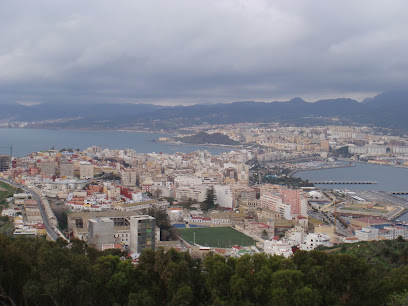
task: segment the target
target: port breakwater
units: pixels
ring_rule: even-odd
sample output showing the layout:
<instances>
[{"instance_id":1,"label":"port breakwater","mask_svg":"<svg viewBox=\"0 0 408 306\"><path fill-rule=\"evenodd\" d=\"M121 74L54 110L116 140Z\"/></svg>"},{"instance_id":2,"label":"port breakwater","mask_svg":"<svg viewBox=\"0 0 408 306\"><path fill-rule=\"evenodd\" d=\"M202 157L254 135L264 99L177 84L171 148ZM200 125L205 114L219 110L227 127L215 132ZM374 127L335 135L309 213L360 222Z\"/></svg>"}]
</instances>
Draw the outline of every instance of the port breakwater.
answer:
<instances>
[{"instance_id":1,"label":"port breakwater","mask_svg":"<svg viewBox=\"0 0 408 306\"><path fill-rule=\"evenodd\" d=\"M310 181L310 183L317 184L377 184L377 182L375 181L334 181L328 180L330 181Z\"/></svg>"},{"instance_id":2,"label":"port breakwater","mask_svg":"<svg viewBox=\"0 0 408 306\"><path fill-rule=\"evenodd\" d=\"M317 167L301 169L296 169L292 171L287 175L290 177L291 177L298 172L306 171L317 170L324 170L333 169L342 168L355 167L355 165L353 164L346 164L344 165L333 166L323 167Z\"/></svg>"}]
</instances>

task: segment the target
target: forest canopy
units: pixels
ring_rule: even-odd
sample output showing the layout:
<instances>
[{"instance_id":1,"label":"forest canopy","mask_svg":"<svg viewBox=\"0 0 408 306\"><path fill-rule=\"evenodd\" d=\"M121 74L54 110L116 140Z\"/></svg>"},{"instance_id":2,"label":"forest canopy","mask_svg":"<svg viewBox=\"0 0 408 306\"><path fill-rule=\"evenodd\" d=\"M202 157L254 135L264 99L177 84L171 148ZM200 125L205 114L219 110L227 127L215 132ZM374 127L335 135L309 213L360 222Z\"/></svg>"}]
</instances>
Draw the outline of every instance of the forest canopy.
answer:
<instances>
[{"instance_id":1,"label":"forest canopy","mask_svg":"<svg viewBox=\"0 0 408 306\"><path fill-rule=\"evenodd\" d=\"M126 255L116 250L99 251L86 245L84 241L74 240L69 245L64 241L51 242L38 238L10 238L0 234L0 304L11 305L189 305L384 305L400 305L407 300L408 278L408 268L404 259L395 261L394 267L368 262L365 258L345 253L314 251L309 252L297 251L290 259L262 254L246 255L239 258L226 258L211 253L203 259L192 258L188 252L156 250L146 250L140 256L138 265L133 265ZM383 251L382 256L405 256L408 243L404 241L398 241L401 251L396 255L392 252Z\"/></svg>"}]
</instances>

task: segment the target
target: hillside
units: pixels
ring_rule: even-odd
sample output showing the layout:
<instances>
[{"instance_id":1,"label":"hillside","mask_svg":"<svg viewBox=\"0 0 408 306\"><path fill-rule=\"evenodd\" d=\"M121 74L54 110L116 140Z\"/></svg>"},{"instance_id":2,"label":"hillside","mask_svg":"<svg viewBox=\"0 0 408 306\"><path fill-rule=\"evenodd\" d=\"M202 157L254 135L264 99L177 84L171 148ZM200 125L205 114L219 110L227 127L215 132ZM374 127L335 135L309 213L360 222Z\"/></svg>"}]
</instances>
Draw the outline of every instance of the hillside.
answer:
<instances>
[{"instance_id":1,"label":"hillside","mask_svg":"<svg viewBox=\"0 0 408 306\"><path fill-rule=\"evenodd\" d=\"M366 261L368 263L372 265L381 265L384 269L388 270L408 265L408 241L401 239L396 240L388 240L380 241L362 242L351 244L345 244L339 245L329 248L322 248L321 250L328 253L341 254L351 254Z\"/></svg>"},{"instance_id":2,"label":"hillside","mask_svg":"<svg viewBox=\"0 0 408 306\"><path fill-rule=\"evenodd\" d=\"M200 132L196 134L191 136L181 137L175 137L174 140L179 141L190 144L210 144L231 145L237 145L240 143L238 142L233 140L224 134L218 133L209 134L205 132Z\"/></svg>"},{"instance_id":3,"label":"hillside","mask_svg":"<svg viewBox=\"0 0 408 306\"><path fill-rule=\"evenodd\" d=\"M230 124L244 122L266 123L273 122L301 126L309 126L330 124L353 125L373 125L381 127L408 131L408 121L406 117L408 110L408 91L382 93L372 98L365 99L362 103L354 100L345 98L320 100L312 103L296 98L286 102L260 102L246 101L242 102L184 106L162 106L143 104L89 104L85 105L77 104L62 105L44 104L32 106L14 105L2 105L2 111L0 115L0 123L15 122L36 122L27 127L62 128L117 129L121 128L134 129L164 130L169 131L189 126L207 124Z\"/></svg>"},{"instance_id":4,"label":"hillside","mask_svg":"<svg viewBox=\"0 0 408 306\"><path fill-rule=\"evenodd\" d=\"M166 252L162 248L156 251L146 250L141 254L137 265L132 265L131 260L124 260L126 253L111 249L101 252L89 246L83 241L73 239L69 246L62 240L51 242L38 238L9 238L0 234L0 304L11 305L267 305L407 305L408 269L404 263L392 270L387 269L351 254L326 253L319 251L297 251L293 257L286 259L279 256L268 256L264 254L247 255L237 258L225 258L211 253L203 259L194 258L187 252L178 252L173 249ZM396 300L403 301L398 304Z\"/></svg>"}]
</instances>

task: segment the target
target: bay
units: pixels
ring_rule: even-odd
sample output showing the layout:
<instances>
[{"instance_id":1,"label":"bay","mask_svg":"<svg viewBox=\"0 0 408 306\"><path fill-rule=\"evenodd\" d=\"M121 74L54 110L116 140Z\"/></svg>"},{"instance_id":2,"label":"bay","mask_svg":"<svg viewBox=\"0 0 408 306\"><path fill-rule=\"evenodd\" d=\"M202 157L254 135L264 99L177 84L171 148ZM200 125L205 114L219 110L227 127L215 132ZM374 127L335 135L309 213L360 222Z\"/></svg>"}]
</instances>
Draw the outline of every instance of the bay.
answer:
<instances>
[{"instance_id":1,"label":"bay","mask_svg":"<svg viewBox=\"0 0 408 306\"><path fill-rule=\"evenodd\" d=\"M89 131L67 130L26 129L12 128L0 128L0 154L9 154L8 146L13 145L13 156L20 157L25 156L33 152L50 149L53 147L57 150L64 148L70 148L83 150L92 146L99 146L103 148L116 149L124 149L128 148L133 149L138 153L150 153L152 152L173 153L177 152L188 153L199 150L206 150L213 154L218 154L233 150L230 148L225 148L209 146L189 145L174 145L162 142L155 141L160 137L169 136L164 134L135 132L117 131Z\"/></svg>"},{"instance_id":2,"label":"bay","mask_svg":"<svg viewBox=\"0 0 408 306\"><path fill-rule=\"evenodd\" d=\"M376 181L378 184L366 184L362 185L356 184L319 184L315 186L320 189L338 189L359 190L371 190L394 191L408 191L408 168L404 168L355 162L355 167L335 168L329 169L313 170L301 171L294 174L294 176L311 181Z\"/></svg>"}]
</instances>

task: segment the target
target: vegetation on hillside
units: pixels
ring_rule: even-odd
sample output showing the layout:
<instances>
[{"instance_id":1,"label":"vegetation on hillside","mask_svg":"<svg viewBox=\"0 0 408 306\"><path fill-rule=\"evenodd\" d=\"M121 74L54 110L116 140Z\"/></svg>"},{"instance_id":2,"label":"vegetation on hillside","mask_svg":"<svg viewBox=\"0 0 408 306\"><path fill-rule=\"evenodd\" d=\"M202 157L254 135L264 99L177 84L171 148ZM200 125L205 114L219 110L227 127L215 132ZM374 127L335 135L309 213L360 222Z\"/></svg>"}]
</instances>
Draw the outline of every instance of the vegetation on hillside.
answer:
<instances>
[{"instance_id":1,"label":"vegetation on hillside","mask_svg":"<svg viewBox=\"0 0 408 306\"><path fill-rule=\"evenodd\" d=\"M400 237L395 240L374 241L368 242L363 242L348 244L336 245L330 248L320 248L325 252L339 254L351 254L368 262L369 264L378 266L388 270L408 265L408 243Z\"/></svg>"},{"instance_id":2,"label":"vegetation on hillside","mask_svg":"<svg viewBox=\"0 0 408 306\"><path fill-rule=\"evenodd\" d=\"M0 234L2 234L8 236L12 236L14 231L14 224L11 217L6 216L0 216ZM0 210L1 212L1 208Z\"/></svg>"},{"instance_id":3,"label":"vegetation on hillside","mask_svg":"<svg viewBox=\"0 0 408 306\"><path fill-rule=\"evenodd\" d=\"M5 205L6 205L6 200L8 197L12 197L16 192L20 192L23 190L15 188L14 187L10 185L0 181L0 204Z\"/></svg>"},{"instance_id":4,"label":"vegetation on hillside","mask_svg":"<svg viewBox=\"0 0 408 306\"><path fill-rule=\"evenodd\" d=\"M277 175L279 176L271 175L263 175L258 173L254 173L250 178L250 184L253 185L260 183L265 184L265 183L270 184L275 184L289 187L289 188L312 187L315 185L307 180L304 180L298 177L293 177L285 175ZM260 178L261 175L261 180Z\"/></svg>"},{"instance_id":5,"label":"vegetation on hillside","mask_svg":"<svg viewBox=\"0 0 408 306\"><path fill-rule=\"evenodd\" d=\"M352 254L325 253L320 251L305 252L297 251L292 258L286 259L282 257L259 254L251 256L245 255L237 259L210 254L203 260L192 258L187 252L183 253L172 250L166 252L162 249L156 251L148 250L144 251L139 259L139 264L135 266L128 260L124 260L123 254L115 249L101 252L87 246L83 241L75 240L68 246L62 239L54 243L43 239L25 238L21 237L14 239L0 235L0 304L17 305L386 305L398 305L405 302L407 297L405 291L408 287L408 268L403 261L398 262L398 267L393 268L369 262ZM381 257L386 259L391 255L384 252ZM401 246L406 247L407 243L401 241Z\"/></svg>"},{"instance_id":6,"label":"vegetation on hillside","mask_svg":"<svg viewBox=\"0 0 408 306\"><path fill-rule=\"evenodd\" d=\"M181 137L175 137L174 140L179 141L186 143L193 144L211 144L232 145L237 145L240 143L237 141L235 141L223 134L219 133L217 133L209 134L203 131L191 136Z\"/></svg>"},{"instance_id":7,"label":"vegetation on hillside","mask_svg":"<svg viewBox=\"0 0 408 306\"><path fill-rule=\"evenodd\" d=\"M3 182L0 182L0 213L4 208L8 208L7 198L11 197L16 193L20 193L24 191L20 188L16 188L10 185ZM13 234L14 230L14 224L12 218L7 216L3 216L1 217L0 218L0 234L10 236Z\"/></svg>"}]
</instances>

